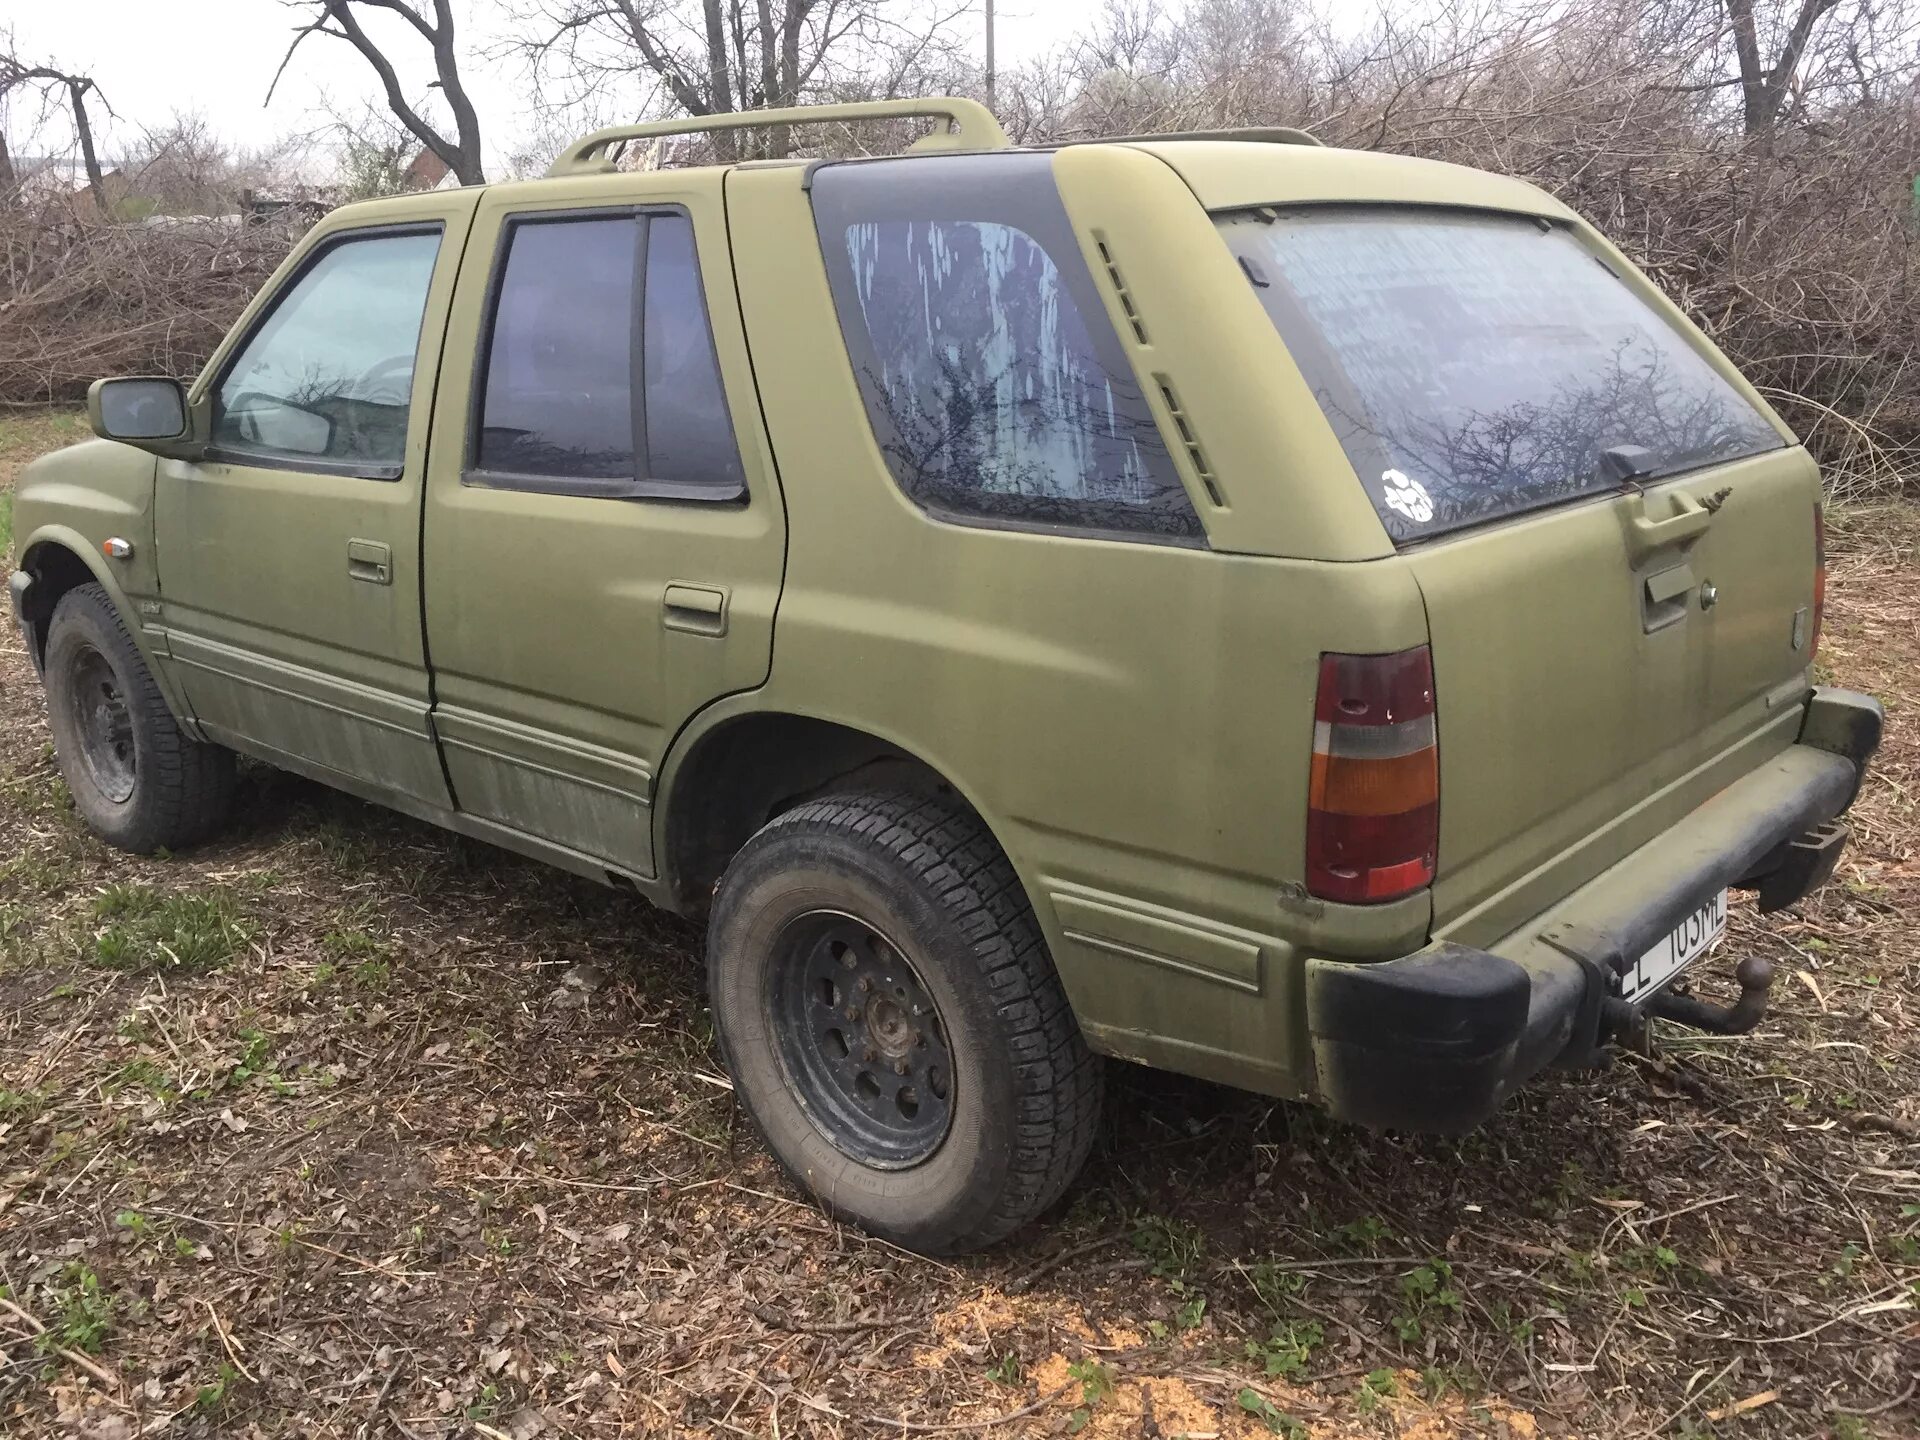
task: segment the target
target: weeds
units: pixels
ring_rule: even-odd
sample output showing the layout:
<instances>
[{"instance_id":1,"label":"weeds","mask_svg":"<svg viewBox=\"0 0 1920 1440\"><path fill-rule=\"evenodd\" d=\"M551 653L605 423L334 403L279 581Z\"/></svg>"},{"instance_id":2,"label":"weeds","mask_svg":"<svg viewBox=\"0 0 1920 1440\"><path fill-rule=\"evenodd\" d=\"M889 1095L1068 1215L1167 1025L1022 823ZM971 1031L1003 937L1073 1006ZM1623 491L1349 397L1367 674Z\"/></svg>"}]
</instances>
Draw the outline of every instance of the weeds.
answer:
<instances>
[{"instance_id":1,"label":"weeds","mask_svg":"<svg viewBox=\"0 0 1920 1440\"><path fill-rule=\"evenodd\" d=\"M1261 1422L1272 1433L1285 1436L1289 1440L1306 1440L1309 1432L1299 1421L1279 1410L1273 1403L1250 1388L1243 1388L1238 1392L1237 1401L1239 1408Z\"/></svg>"},{"instance_id":2,"label":"weeds","mask_svg":"<svg viewBox=\"0 0 1920 1440\"><path fill-rule=\"evenodd\" d=\"M239 1373L229 1362L223 1361L217 1367L215 1380L198 1388L193 1405L200 1414L209 1416L216 1415L225 1409L233 1386L239 1378Z\"/></svg>"},{"instance_id":3,"label":"weeds","mask_svg":"<svg viewBox=\"0 0 1920 1440\"><path fill-rule=\"evenodd\" d=\"M1167 1281L1175 1295L1184 1295L1205 1254L1205 1235L1199 1228L1188 1223L1160 1216L1144 1216L1137 1222L1132 1239L1135 1249L1150 1262L1152 1275Z\"/></svg>"},{"instance_id":4,"label":"weeds","mask_svg":"<svg viewBox=\"0 0 1920 1440\"><path fill-rule=\"evenodd\" d=\"M1402 1277L1399 1283L1402 1305L1394 1321L1396 1332L1404 1343L1412 1343L1420 1339L1437 1316L1458 1314L1462 1303L1461 1297L1452 1284L1452 1266L1444 1260L1434 1259L1423 1264Z\"/></svg>"},{"instance_id":5,"label":"weeds","mask_svg":"<svg viewBox=\"0 0 1920 1440\"><path fill-rule=\"evenodd\" d=\"M1292 1377L1302 1374L1307 1368L1314 1352L1324 1341L1323 1327L1315 1322L1296 1322L1277 1327L1265 1341L1249 1339L1245 1345L1245 1353L1248 1359L1260 1366L1264 1374L1270 1377Z\"/></svg>"},{"instance_id":6,"label":"weeds","mask_svg":"<svg viewBox=\"0 0 1920 1440\"><path fill-rule=\"evenodd\" d=\"M1071 1413L1069 1427L1070 1433L1076 1433L1088 1423L1093 1408L1112 1395L1114 1388L1114 1377L1109 1368L1097 1360L1084 1360L1068 1365L1068 1375L1080 1383L1082 1404Z\"/></svg>"},{"instance_id":7,"label":"weeds","mask_svg":"<svg viewBox=\"0 0 1920 1440\"><path fill-rule=\"evenodd\" d=\"M1398 1394L1398 1384L1393 1371L1386 1369L1377 1369L1365 1375L1356 1391L1355 1398L1356 1408L1363 1413L1370 1413L1379 1407L1382 1400Z\"/></svg>"},{"instance_id":8,"label":"weeds","mask_svg":"<svg viewBox=\"0 0 1920 1440\"><path fill-rule=\"evenodd\" d=\"M37 1343L43 1351L58 1348L98 1355L113 1323L114 1298L103 1289L96 1273L83 1263L75 1261L65 1266L57 1279L45 1287L44 1298L54 1315L54 1322L38 1338Z\"/></svg>"},{"instance_id":9,"label":"weeds","mask_svg":"<svg viewBox=\"0 0 1920 1440\"><path fill-rule=\"evenodd\" d=\"M225 966L254 935L254 925L239 914L231 897L223 892L204 894L163 894L142 884L115 884L104 888L91 907L95 919L105 922L94 938L94 960L103 967L136 973L205 972Z\"/></svg>"}]
</instances>

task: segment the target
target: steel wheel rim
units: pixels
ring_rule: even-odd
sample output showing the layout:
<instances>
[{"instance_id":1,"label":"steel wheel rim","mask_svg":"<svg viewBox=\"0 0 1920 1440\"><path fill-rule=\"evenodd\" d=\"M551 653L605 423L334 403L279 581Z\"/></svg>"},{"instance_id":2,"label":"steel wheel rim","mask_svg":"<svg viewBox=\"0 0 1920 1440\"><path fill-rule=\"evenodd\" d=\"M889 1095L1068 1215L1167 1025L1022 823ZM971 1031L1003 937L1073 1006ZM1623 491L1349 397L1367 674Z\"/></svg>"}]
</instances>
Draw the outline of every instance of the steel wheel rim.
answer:
<instances>
[{"instance_id":1,"label":"steel wheel rim","mask_svg":"<svg viewBox=\"0 0 1920 1440\"><path fill-rule=\"evenodd\" d=\"M786 1075L816 1127L840 1151L874 1168L901 1169L923 1162L938 1149L951 1125L954 1087L951 1053L933 996L903 952L870 924L840 911L811 911L789 923L776 941L767 994L770 1024Z\"/></svg>"},{"instance_id":2,"label":"steel wheel rim","mask_svg":"<svg viewBox=\"0 0 1920 1440\"><path fill-rule=\"evenodd\" d=\"M131 716L118 676L105 656L91 645L79 646L69 665L68 710L80 742L80 761L91 783L106 800L124 805L133 795L137 777L137 755Z\"/></svg>"}]
</instances>

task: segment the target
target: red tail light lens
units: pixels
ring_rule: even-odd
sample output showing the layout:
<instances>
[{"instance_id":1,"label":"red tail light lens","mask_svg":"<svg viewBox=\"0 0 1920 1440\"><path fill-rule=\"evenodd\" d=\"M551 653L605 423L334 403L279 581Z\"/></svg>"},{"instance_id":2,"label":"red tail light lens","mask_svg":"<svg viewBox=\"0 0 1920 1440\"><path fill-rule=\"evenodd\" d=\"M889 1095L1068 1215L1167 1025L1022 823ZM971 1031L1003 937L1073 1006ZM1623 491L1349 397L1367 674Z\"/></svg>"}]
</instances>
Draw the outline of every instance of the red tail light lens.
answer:
<instances>
[{"instance_id":1,"label":"red tail light lens","mask_svg":"<svg viewBox=\"0 0 1920 1440\"><path fill-rule=\"evenodd\" d=\"M1822 631L1827 587L1827 563L1824 518L1822 507L1816 502L1813 513L1815 553L1814 593L1809 651L1809 662L1816 658Z\"/></svg>"},{"instance_id":2,"label":"red tail light lens","mask_svg":"<svg viewBox=\"0 0 1920 1440\"><path fill-rule=\"evenodd\" d=\"M1389 655L1322 655L1317 699L1307 833L1307 886L1313 896L1342 903L1376 903L1395 899L1431 884L1436 870L1438 831L1438 780L1436 710L1430 649L1423 646Z\"/></svg>"}]
</instances>

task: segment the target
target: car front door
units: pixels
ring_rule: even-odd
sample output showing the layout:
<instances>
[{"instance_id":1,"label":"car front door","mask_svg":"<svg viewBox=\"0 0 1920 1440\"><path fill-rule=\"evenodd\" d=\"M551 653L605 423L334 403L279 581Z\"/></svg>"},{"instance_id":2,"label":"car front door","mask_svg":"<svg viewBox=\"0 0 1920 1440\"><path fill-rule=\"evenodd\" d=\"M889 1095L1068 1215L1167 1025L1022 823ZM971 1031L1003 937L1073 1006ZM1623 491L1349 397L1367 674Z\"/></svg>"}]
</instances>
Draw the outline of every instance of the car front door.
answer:
<instances>
[{"instance_id":1,"label":"car front door","mask_svg":"<svg viewBox=\"0 0 1920 1440\"><path fill-rule=\"evenodd\" d=\"M458 808L476 821L562 849L584 864L647 878L654 874L649 803L662 752L686 718L712 698L765 681L784 560L785 526L734 293L720 174L669 173L584 177L528 194L489 192L478 209L446 347L450 361L434 423L435 468L426 499L424 558L427 632L435 679L434 723Z\"/></svg>"},{"instance_id":2,"label":"car front door","mask_svg":"<svg viewBox=\"0 0 1920 1440\"><path fill-rule=\"evenodd\" d=\"M450 802L429 722L430 691L423 644L419 567L420 517L436 371L458 264L479 191L452 191L381 206L378 224L343 216L310 237L250 311L195 386L211 403L211 445L199 461L161 460L157 478L156 533L167 658L195 715L208 737L403 808L444 810Z\"/></svg>"}]
</instances>

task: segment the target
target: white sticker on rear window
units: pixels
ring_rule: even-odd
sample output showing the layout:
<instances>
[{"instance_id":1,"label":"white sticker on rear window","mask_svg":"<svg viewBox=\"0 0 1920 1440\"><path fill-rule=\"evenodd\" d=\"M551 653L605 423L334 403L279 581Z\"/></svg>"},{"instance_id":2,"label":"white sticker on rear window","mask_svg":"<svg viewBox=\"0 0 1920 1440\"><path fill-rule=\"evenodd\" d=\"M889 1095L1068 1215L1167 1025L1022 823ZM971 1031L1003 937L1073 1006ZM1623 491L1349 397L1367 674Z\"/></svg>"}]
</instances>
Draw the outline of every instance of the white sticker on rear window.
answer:
<instances>
[{"instance_id":1,"label":"white sticker on rear window","mask_svg":"<svg viewBox=\"0 0 1920 1440\"><path fill-rule=\"evenodd\" d=\"M1386 504L1412 521L1423 524L1431 521L1434 514L1434 506L1430 494L1422 484L1396 469L1388 469L1382 473L1382 493Z\"/></svg>"}]
</instances>

